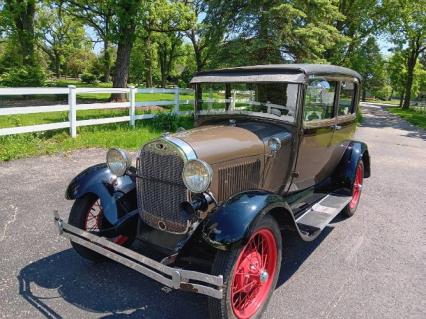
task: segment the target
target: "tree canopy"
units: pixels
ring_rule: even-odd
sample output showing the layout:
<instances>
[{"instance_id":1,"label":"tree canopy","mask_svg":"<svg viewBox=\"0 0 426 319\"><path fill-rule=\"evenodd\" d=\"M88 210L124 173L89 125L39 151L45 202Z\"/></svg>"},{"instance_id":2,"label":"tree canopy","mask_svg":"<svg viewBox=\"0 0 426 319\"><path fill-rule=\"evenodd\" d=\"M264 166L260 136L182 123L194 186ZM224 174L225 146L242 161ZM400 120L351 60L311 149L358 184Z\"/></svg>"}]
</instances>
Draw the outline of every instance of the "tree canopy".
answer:
<instances>
[{"instance_id":1,"label":"tree canopy","mask_svg":"<svg viewBox=\"0 0 426 319\"><path fill-rule=\"evenodd\" d=\"M409 107L411 99L425 96L426 0L190 0L0 0L0 82L4 85L42 85L46 79L82 78L114 83L113 87L124 87L130 84L150 86L187 85L194 72L213 68L270 63L330 63L351 67L364 77L363 98L374 97L384 99L398 97L404 107ZM383 42L391 49L383 53Z\"/></svg>"}]
</instances>

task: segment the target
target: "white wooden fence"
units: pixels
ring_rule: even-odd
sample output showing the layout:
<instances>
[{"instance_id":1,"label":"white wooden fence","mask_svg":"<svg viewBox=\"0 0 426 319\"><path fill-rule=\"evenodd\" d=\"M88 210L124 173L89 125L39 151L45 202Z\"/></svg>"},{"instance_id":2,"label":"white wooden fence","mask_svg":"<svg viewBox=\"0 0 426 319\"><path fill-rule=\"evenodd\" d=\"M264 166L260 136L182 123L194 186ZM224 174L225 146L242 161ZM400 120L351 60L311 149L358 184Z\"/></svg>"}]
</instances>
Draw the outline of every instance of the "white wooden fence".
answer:
<instances>
[{"instance_id":1,"label":"white wooden fence","mask_svg":"<svg viewBox=\"0 0 426 319\"><path fill-rule=\"evenodd\" d=\"M54 123L6 128L0 128L0 136L32 132L52 130L66 128L70 128L70 134L73 138L77 136L77 126L83 126L105 124L129 121L130 126L135 126L135 121L140 120L153 118L156 114L150 114L136 115L136 107L175 105L174 106L173 112L180 113L180 104L193 104L193 100L180 100L180 93L193 93L192 89L173 88L169 89L149 88L137 88L133 87L125 88L78 88L71 85L66 88L0 88L0 96L41 95L68 95L68 104L41 106L13 107L9 108L0 108L0 116L5 115L30 114L37 113L55 112L68 111L68 121ZM77 94L80 93L124 93L128 95L128 102L93 103L87 104L77 104ZM93 110L96 109L129 109L129 116L112 117L77 121L77 111L82 110ZM150 101L136 102L136 93L163 93L174 94L174 100L158 101Z\"/></svg>"}]
</instances>

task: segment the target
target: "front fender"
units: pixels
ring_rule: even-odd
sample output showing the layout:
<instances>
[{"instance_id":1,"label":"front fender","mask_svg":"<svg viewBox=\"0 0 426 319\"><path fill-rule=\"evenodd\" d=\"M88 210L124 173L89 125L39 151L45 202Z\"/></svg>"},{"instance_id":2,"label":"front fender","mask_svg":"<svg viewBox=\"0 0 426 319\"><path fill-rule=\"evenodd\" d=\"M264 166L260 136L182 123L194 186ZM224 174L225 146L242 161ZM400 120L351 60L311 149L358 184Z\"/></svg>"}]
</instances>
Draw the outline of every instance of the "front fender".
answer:
<instances>
[{"instance_id":1,"label":"front fender","mask_svg":"<svg viewBox=\"0 0 426 319\"><path fill-rule=\"evenodd\" d=\"M208 244L218 249L225 250L239 247L245 243L249 236L252 228L256 223L256 221L273 209L278 207L285 208L289 215L290 209L282 197L278 195L263 191L250 191L235 195L224 204L216 209L216 211L208 216L203 224L202 237Z\"/></svg>"},{"instance_id":2,"label":"front fender","mask_svg":"<svg viewBox=\"0 0 426 319\"><path fill-rule=\"evenodd\" d=\"M65 194L66 199L72 200L80 198L89 193L93 193L99 197L104 211L104 215L111 224L113 225L119 221L118 207L117 202L121 197L135 189L135 181L133 177L126 175L117 178L110 170L106 164L102 163L89 167L76 176L70 183L67 188Z\"/></svg>"}]
</instances>

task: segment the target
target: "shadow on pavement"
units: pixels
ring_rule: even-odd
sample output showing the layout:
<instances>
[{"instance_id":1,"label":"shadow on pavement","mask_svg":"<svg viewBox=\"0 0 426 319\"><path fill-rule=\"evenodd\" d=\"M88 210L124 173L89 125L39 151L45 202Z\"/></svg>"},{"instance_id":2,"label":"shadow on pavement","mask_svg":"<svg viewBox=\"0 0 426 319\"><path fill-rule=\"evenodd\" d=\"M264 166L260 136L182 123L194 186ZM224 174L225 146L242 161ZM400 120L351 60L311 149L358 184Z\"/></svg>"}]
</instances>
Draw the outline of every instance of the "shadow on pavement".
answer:
<instances>
[{"instance_id":1,"label":"shadow on pavement","mask_svg":"<svg viewBox=\"0 0 426 319\"><path fill-rule=\"evenodd\" d=\"M43 315L48 318L76 317L69 313L70 308L62 300L58 302L58 298L86 311L98 313L101 319L104 314L106 318L176 318L176 313L181 318L196 318L207 317L207 297L176 291L169 293L164 292L161 285L128 268L113 262L107 262L95 264L84 260L71 249L59 253L49 256L28 265L20 271L18 278L21 296L38 310ZM53 298L49 296L53 293L44 289L53 289L59 296ZM49 297L43 295L48 293Z\"/></svg>"},{"instance_id":2,"label":"shadow on pavement","mask_svg":"<svg viewBox=\"0 0 426 319\"><path fill-rule=\"evenodd\" d=\"M361 127L380 128L385 128L389 127L399 129L407 132L403 135L404 136L426 140L426 131L409 123L403 119L386 111L386 106L364 106L363 121L362 119Z\"/></svg>"},{"instance_id":3,"label":"shadow on pavement","mask_svg":"<svg viewBox=\"0 0 426 319\"><path fill-rule=\"evenodd\" d=\"M43 315L47 318L61 318L70 311L68 303L86 311L98 313L100 318L176 318L178 313L178 318L208 318L207 297L178 291L168 293L162 290L162 286L138 273L117 263L107 262L95 264L84 260L70 248L32 263L21 270L18 276L20 295ZM333 230L328 226L314 242L303 242L294 234L284 233L282 270L277 284L277 288L284 284L299 268L303 263L328 235ZM52 297L49 289L53 290L58 296Z\"/></svg>"},{"instance_id":4,"label":"shadow on pavement","mask_svg":"<svg viewBox=\"0 0 426 319\"><path fill-rule=\"evenodd\" d=\"M283 238L283 253L280 276L279 277L276 288L278 288L291 278L291 277L301 266L309 257L312 253L332 231L334 229L331 227L326 227L321 233L318 238L310 242L305 242L300 239L296 233L290 232L284 233ZM336 216L336 218L333 222L338 221Z\"/></svg>"}]
</instances>

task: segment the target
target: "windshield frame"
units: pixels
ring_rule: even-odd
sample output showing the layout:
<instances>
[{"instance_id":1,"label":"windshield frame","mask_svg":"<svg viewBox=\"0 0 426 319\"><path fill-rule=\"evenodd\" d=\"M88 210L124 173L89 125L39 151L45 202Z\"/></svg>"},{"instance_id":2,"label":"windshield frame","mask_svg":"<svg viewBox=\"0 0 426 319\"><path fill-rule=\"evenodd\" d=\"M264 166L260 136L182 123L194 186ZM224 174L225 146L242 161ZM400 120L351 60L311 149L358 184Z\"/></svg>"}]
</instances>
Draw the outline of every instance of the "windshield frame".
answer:
<instances>
[{"instance_id":1,"label":"windshield frame","mask_svg":"<svg viewBox=\"0 0 426 319\"><path fill-rule=\"evenodd\" d=\"M300 111L300 97L304 86L299 82L285 81L281 81L259 82L263 84L275 84L282 83L294 85L296 86L294 94L295 101L293 116L283 115L279 116L269 113L250 111L237 110L237 111L230 110L226 104L233 103L228 101L229 87L233 84L257 84L258 82L245 82L204 82L194 83L193 85L195 93L194 108L194 116L196 120L210 118L220 118L241 117L252 118L282 122L289 124L296 125L298 121L298 115ZM225 99L221 102L225 102L225 111L221 112L208 111L200 109L200 100L205 103L210 101L203 99L202 94L201 86L212 85L210 84L218 85L222 84L226 87L225 94ZM253 101L251 101L250 104L289 110L285 105L280 105L272 103Z\"/></svg>"}]
</instances>

